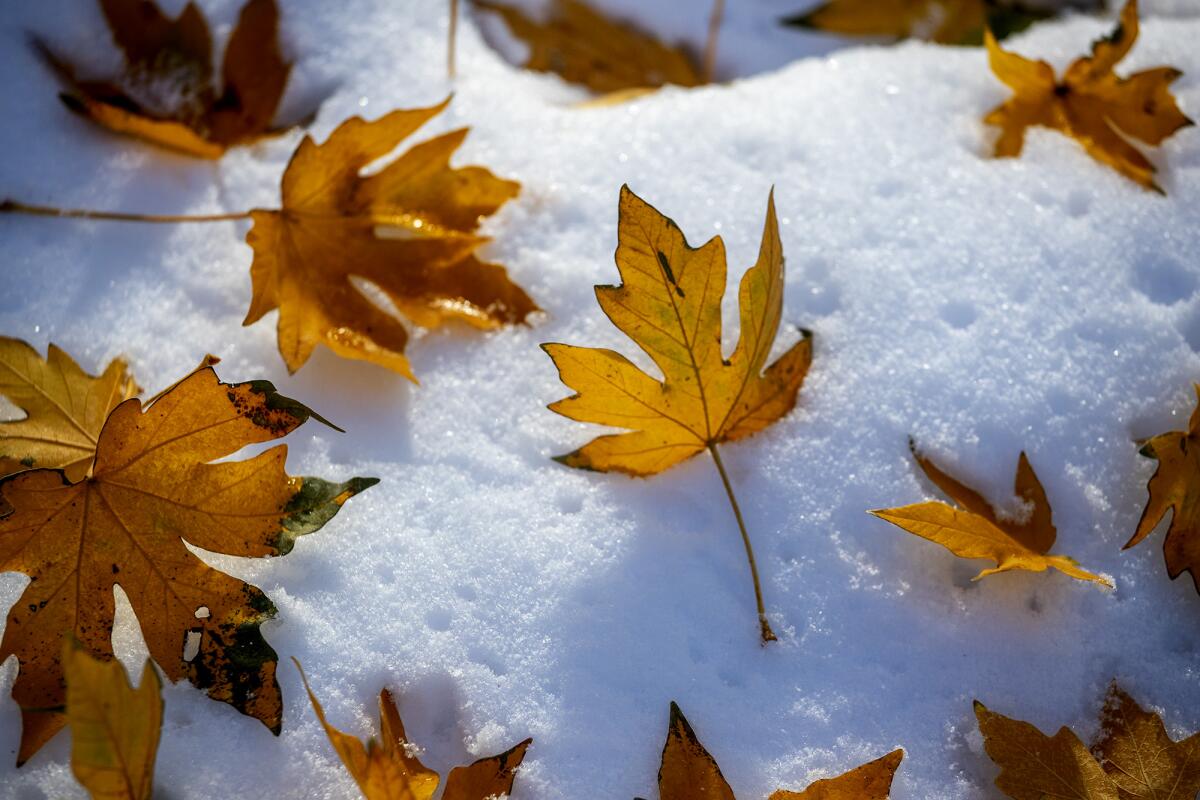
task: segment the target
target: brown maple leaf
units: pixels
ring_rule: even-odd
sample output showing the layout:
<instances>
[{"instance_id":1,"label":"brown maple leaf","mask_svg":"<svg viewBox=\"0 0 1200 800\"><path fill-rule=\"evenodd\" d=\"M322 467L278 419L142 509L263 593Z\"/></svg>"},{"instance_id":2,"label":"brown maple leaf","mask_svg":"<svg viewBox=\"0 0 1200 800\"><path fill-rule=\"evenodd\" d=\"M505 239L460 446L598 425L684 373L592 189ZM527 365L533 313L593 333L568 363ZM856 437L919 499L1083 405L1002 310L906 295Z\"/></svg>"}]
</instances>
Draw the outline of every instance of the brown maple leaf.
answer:
<instances>
[{"instance_id":1,"label":"brown maple leaf","mask_svg":"<svg viewBox=\"0 0 1200 800\"><path fill-rule=\"evenodd\" d=\"M290 64L283 59L278 42L278 11L275 0L246 0L225 51L220 90L213 85L212 36L203 13L190 1L176 20L166 16L152 0L99 0L114 41L124 54L125 68L121 77L111 80L78 80L75 69L36 38L34 44L70 88L60 96L70 109L115 132L133 135L174 150L206 158L218 158L229 148L278 132L270 128L289 76Z\"/></svg>"},{"instance_id":2,"label":"brown maple leaf","mask_svg":"<svg viewBox=\"0 0 1200 800\"><path fill-rule=\"evenodd\" d=\"M1120 22L1111 35L1093 43L1091 56L1079 58L1068 67L1061 81L1056 79L1053 67L1045 61L1033 61L1002 49L990 32L985 36L992 72L1015 92L1014 96L987 114L983 121L1002 130L993 150L996 157L1015 157L1021 153L1026 128L1037 125L1055 129L1077 140L1091 156L1147 188L1163 192L1154 179L1157 168L1126 137L1156 146L1180 129L1194 124L1179 108L1168 86L1183 74L1173 67L1158 67L1121 78L1114 75L1113 68L1130 51L1139 34L1137 0L1129 0L1121 12Z\"/></svg>"},{"instance_id":3,"label":"brown maple leaf","mask_svg":"<svg viewBox=\"0 0 1200 800\"><path fill-rule=\"evenodd\" d=\"M1101 717L1101 731L1092 751L1118 789L1120 800L1194 800L1200 792L1200 733L1195 733L1180 742L1172 740L1159 716L1146 711L1114 682L1110 686Z\"/></svg>"},{"instance_id":4,"label":"brown maple leaf","mask_svg":"<svg viewBox=\"0 0 1200 800\"><path fill-rule=\"evenodd\" d=\"M99 377L87 374L62 350L51 343L44 359L27 343L14 338L0 337L0 394L27 415L23 419L0 422L0 477L32 467L62 469L69 480L75 482L85 477L91 467L100 431L109 413L122 402L141 393L123 359L114 359Z\"/></svg>"},{"instance_id":5,"label":"brown maple leaf","mask_svg":"<svg viewBox=\"0 0 1200 800\"><path fill-rule=\"evenodd\" d=\"M1024 452L1020 454L1013 493L1027 505L1028 517L1019 519L1003 517L980 495L940 469L929 459L919 454L910 438L910 448L914 458L928 478L958 505L953 506L940 502L923 502L902 507L869 511L874 515L911 533L942 545L960 558L993 560L997 566L980 571L975 580L997 573L1015 569L1039 572L1054 568L1074 578L1112 586L1107 579L1083 570L1071 557L1047 552L1056 540L1056 530L1052 521L1052 511L1044 490Z\"/></svg>"},{"instance_id":6,"label":"brown maple leaf","mask_svg":"<svg viewBox=\"0 0 1200 800\"><path fill-rule=\"evenodd\" d=\"M569 82L584 85L596 92L608 94L655 88L670 84L686 87L698 86L706 82L696 61L683 49L665 44L651 34L625 23L611 19L582 0L553 0L545 22L532 19L517 7L488 0L474 0L477 7L500 15L513 35L529 46L529 54L524 67L531 70L556 74Z\"/></svg>"},{"instance_id":7,"label":"brown maple leaf","mask_svg":"<svg viewBox=\"0 0 1200 800\"><path fill-rule=\"evenodd\" d=\"M670 719L658 779L660 800L736 800L717 763L699 741L677 704L671 702ZM889 754L830 779L819 780L800 792L780 790L771 795L771 800L887 800L895 773L903 757L903 751L898 749Z\"/></svg>"},{"instance_id":8,"label":"brown maple leaf","mask_svg":"<svg viewBox=\"0 0 1200 800\"><path fill-rule=\"evenodd\" d=\"M882 37L897 39L913 38L951 45L978 45L983 43L984 30L989 27L999 38L1027 27L1034 22L1052 16L1050 10L1009 3L997 3L990 0L830 0L813 9L784 20L785 24L851 36Z\"/></svg>"},{"instance_id":9,"label":"brown maple leaf","mask_svg":"<svg viewBox=\"0 0 1200 800\"><path fill-rule=\"evenodd\" d=\"M1190 419L1187 431L1174 431L1158 435L1142 443L1140 454L1158 460L1159 464L1148 484L1149 498L1133 535L1123 549L1136 546L1153 532L1168 510L1172 510L1172 518L1164 542L1164 554L1169 576L1173 580L1185 571L1191 572L1196 590L1200 593L1200 384L1195 384L1198 403Z\"/></svg>"},{"instance_id":10,"label":"brown maple leaf","mask_svg":"<svg viewBox=\"0 0 1200 800\"><path fill-rule=\"evenodd\" d=\"M323 708L311 688L298 661L293 658L318 719L339 757L367 800L431 800L440 782L438 773L424 766L416 756L412 744L408 739L392 695L385 687L379 695L380 735L378 739L372 737L366 744L328 724ZM526 739L504 753L478 760L467 766L454 767L448 775L442 800L487 800L510 795L519 765L533 739Z\"/></svg>"},{"instance_id":11,"label":"brown maple leaf","mask_svg":"<svg viewBox=\"0 0 1200 800\"><path fill-rule=\"evenodd\" d=\"M1033 725L995 713L976 700L974 706L987 753L1002 770L994 783L1013 800L1133 800L1154 798L1192 800L1200 789L1200 733L1176 743L1168 736L1159 717L1144 711L1114 683L1110 688L1102 716L1102 730L1092 753L1072 730L1064 726L1053 737L1044 734Z\"/></svg>"},{"instance_id":12,"label":"brown maple leaf","mask_svg":"<svg viewBox=\"0 0 1200 800\"><path fill-rule=\"evenodd\" d=\"M258 588L209 567L184 545L234 556L257 557L287 554L298 536L317 530L352 496L377 481L359 477L342 484L285 474L286 446L277 446L247 460L215 462L249 445L282 437L316 414L302 405L279 394L265 381L223 385L209 366L192 373L146 406L136 399L124 401L108 417L98 439L95 463L88 478L72 484L62 470L33 469L0 480L0 494L14 510L0 521L0 571L22 572L31 580L8 614L0 649L0 660L16 654L20 665L12 693L21 708L23 727L18 763L23 763L64 725L63 636L73 636L95 657L112 657L113 585L120 585L131 602L150 653L170 680L188 679L214 699L226 702L279 733L283 702L275 679L276 655L261 635L260 625L276 613L273 604Z\"/></svg>"},{"instance_id":13,"label":"brown maple leaf","mask_svg":"<svg viewBox=\"0 0 1200 800\"><path fill-rule=\"evenodd\" d=\"M244 324L250 325L278 307L278 346L290 372L300 368L320 343L343 357L366 360L415 379L404 351L409 336L403 324L360 289L354 279L371 282L402 315L427 328L455 318L482 330L524 321L537 307L501 266L480 261L474 251L487 240L474 234L481 217L490 215L519 191L519 183L500 179L482 167L450 167L449 160L468 132L462 128L415 145L372 175L359 174L446 107L450 98L431 108L394 111L371 123L356 117L341 123L321 146L306 135L294 154L282 178L282 209L252 211L253 226L246 237L255 254L252 265L253 297Z\"/></svg>"}]
</instances>

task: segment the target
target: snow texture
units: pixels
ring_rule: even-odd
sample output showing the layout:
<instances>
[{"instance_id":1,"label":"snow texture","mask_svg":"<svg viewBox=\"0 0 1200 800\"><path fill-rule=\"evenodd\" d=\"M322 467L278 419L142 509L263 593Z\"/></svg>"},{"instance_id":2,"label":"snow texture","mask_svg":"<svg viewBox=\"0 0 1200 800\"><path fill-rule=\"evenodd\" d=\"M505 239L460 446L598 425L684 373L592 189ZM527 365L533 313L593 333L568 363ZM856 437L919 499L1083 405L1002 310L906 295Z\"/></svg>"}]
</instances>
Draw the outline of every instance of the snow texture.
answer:
<instances>
[{"instance_id":1,"label":"snow texture","mask_svg":"<svg viewBox=\"0 0 1200 800\"><path fill-rule=\"evenodd\" d=\"M532 325L482 335L457 327L417 336L409 348L420 385L322 350L292 378L275 350L274 318L241 328L250 293L245 224L157 225L4 218L0 333L63 346L92 371L122 353L151 392L173 382L208 352L221 354L224 380L266 378L347 429L344 436L312 424L289 437L291 473L383 479L283 559L205 558L264 589L280 608L265 634L280 654L286 709L281 737L183 684L168 687L157 783L166 798L355 798L357 791L322 734L287 656L301 659L334 724L365 737L376 730L374 697L385 684L397 694L409 732L439 771L535 738L516 788L520 799L652 796L670 700L678 701L741 798L802 786L904 746L895 800L972 800L998 797L971 710L972 697L1051 732L1064 723L1088 736L1106 685L1115 676L1143 703L1163 709L1174 733L1200 729L1200 600L1189 579L1167 580L1160 537L1125 553L1154 467L1133 441L1186 424L1200 361L1200 133L1186 129L1155 152L1167 198L1141 190L1053 131L1033 131L1021 160L992 161L982 115L1007 94L988 71L983 51L916 44L839 49L845 42L774 27L798 2L731 2L722 47L723 86L661 93L621 106L580 110L567 105L581 93L511 66L484 43L474 14L461 25L458 81L444 77L445 2L283 0L286 50L296 63L283 114L321 105L310 132L321 140L343 119L456 98L417 138L468 124L473 130L456 163L481 163L524 184L520 198L487 223L488 250L548 311ZM720 233L730 250L731 286L755 257L768 191L775 187L788 270L782 349L801 325L815 331L815 361L796 410L760 436L722 449L755 542L778 644L760 648L742 546L712 463L701 457L648 481L569 470L549 460L599 432L546 411L565 391L539 342L603 345L641 357L595 305L592 284L615 282L617 189L625 183L679 223L693 245ZM234 151L217 163L197 162L101 132L69 114L55 98L57 83L23 43L30 30L99 71L116 63L93 0L7 1L1 21L0 194L65 207L201 214L277 203L278 178L302 132ZM1111 593L1056 574L1009 573L971 583L979 567L864 513L936 496L907 454L910 434L947 468L1006 504L1019 451L1026 450L1053 503L1060 551L1115 579ZM1147 2L1143 36L1121 70L1171 63L1187 73L1175 86L1185 112L1200 113L1200 2ZM82 797L70 774L65 732L18 772L11 765L20 731L11 658L0 671L0 796L17 800ZM1080 16L1040 26L1009 44L1062 66L1112 23ZM699 45L707 22L707 4L613 0L605 5ZM120 597L116 652L133 669L147 655L130 608ZM221 43L236 18L239 0L203 0ZM0 604L7 609L27 579L0 575ZM724 310L731 338L737 322L731 290Z\"/></svg>"}]
</instances>

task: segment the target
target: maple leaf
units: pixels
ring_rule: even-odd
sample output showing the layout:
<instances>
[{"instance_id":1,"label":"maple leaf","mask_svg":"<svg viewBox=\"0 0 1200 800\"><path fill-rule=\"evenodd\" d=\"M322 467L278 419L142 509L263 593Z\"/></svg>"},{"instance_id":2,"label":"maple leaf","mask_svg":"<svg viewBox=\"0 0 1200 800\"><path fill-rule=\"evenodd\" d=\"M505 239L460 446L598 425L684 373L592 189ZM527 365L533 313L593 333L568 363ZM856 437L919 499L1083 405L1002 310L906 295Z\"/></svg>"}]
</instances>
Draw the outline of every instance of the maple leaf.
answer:
<instances>
[{"instance_id":1,"label":"maple leaf","mask_svg":"<svg viewBox=\"0 0 1200 800\"><path fill-rule=\"evenodd\" d=\"M381 691L379 699L380 723L380 739L372 738L364 745L362 741L335 728L328 723L323 708L311 688L298 661L294 659L317 717L339 757L367 800L431 800L440 782L438 774L424 766L416 756L408 739L392 695L386 688ZM516 773L533 739L526 739L502 754L477 760L469 766L452 768L441 800L486 800L511 794Z\"/></svg>"},{"instance_id":2,"label":"maple leaf","mask_svg":"<svg viewBox=\"0 0 1200 800\"><path fill-rule=\"evenodd\" d=\"M70 109L112 131L136 136L172 150L207 158L219 158L228 147L247 143L276 132L270 127L287 82L291 65L282 58L277 37L279 15L275 0L247 0L224 53L220 93L213 85L212 38L207 22L195 3L189 2L176 20L167 17L152 0L99 0L114 41L124 54L125 72L116 80L77 80L74 69L37 39L35 46L71 89L60 96Z\"/></svg>"},{"instance_id":3,"label":"maple leaf","mask_svg":"<svg viewBox=\"0 0 1200 800\"><path fill-rule=\"evenodd\" d=\"M1200 733L1195 733L1178 743L1170 738L1160 717L1144 710L1114 682L1110 686L1103 711L1100 735L1092 750L1119 791L1120 800L1136 800L1140 798L1195 798L1200 792Z\"/></svg>"},{"instance_id":4,"label":"maple leaf","mask_svg":"<svg viewBox=\"0 0 1200 800\"><path fill-rule=\"evenodd\" d=\"M148 659L144 666L139 687L134 689L122 664L114 659L97 659L78 643L69 641L65 646L62 661L66 684L66 714L72 737L71 768L78 780L96 800L148 800L152 793L155 761L161 732L163 709L160 678Z\"/></svg>"},{"instance_id":5,"label":"maple leaf","mask_svg":"<svg viewBox=\"0 0 1200 800\"><path fill-rule=\"evenodd\" d=\"M278 346L290 372L301 368L319 342L345 357L370 361L415 380L404 352L408 334L402 322L373 302L353 281L360 278L374 284L409 320L430 328L453 318L483 330L522 321L538 307L499 265L484 263L473 253L486 239L474 235L481 217L490 215L519 191L519 183L500 179L482 167L451 167L448 162L468 131L459 129L416 145L375 173L361 177L363 168L384 156L449 104L448 100L429 108L394 111L371 123L356 117L341 123L321 146L306 136L293 155L282 178L282 209L252 211L253 226L246 237L255 254L252 265L253 297L244 324L248 326L278 307Z\"/></svg>"},{"instance_id":6,"label":"maple leaf","mask_svg":"<svg viewBox=\"0 0 1200 800\"><path fill-rule=\"evenodd\" d=\"M994 784L1013 800L1118 800L1117 789L1081 740L1065 725L1052 737L1046 736L1034 726L1026 722L1009 718L991 711L978 701L974 701L974 708L988 756L1002 769Z\"/></svg>"},{"instance_id":7,"label":"maple leaf","mask_svg":"<svg viewBox=\"0 0 1200 800\"><path fill-rule=\"evenodd\" d=\"M1049 11L1012 4L999 5L988 0L831 0L810 11L785 19L783 23L842 35L881 37L897 39L915 38L944 44L963 45L982 45L985 28L989 27L1002 38L1050 15Z\"/></svg>"},{"instance_id":8,"label":"maple leaf","mask_svg":"<svg viewBox=\"0 0 1200 800\"><path fill-rule=\"evenodd\" d=\"M744 275L739 289L740 335L733 354L727 359L722 354L721 302L725 293L726 263L723 241L718 235L696 250L689 246L677 225L623 186L620 197L616 261L623 283L619 286L596 286L596 298L607 317L649 355L665 379L659 382L613 350L550 343L541 345L557 366L561 381L577 393L548 407L569 419L626 429L623 433L602 436L555 460L571 467L643 477L656 474L707 449L714 458L741 529L754 580L763 641L775 639L765 616L749 539L716 446L753 435L791 411L812 358L811 332L803 331L801 339L763 371L781 320L784 282L782 249L772 194L769 199L758 260Z\"/></svg>"},{"instance_id":9,"label":"maple leaf","mask_svg":"<svg viewBox=\"0 0 1200 800\"><path fill-rule=\"evenodd\" d=\"M26 414L24 419L0 422L0 477L32 467L61 468L69 480L75 482L85 477L92 464L100 431L110 411L122 402L141 393L124 360L114 359L98 378L86 373L63 351L51 343L45 360L27 343L14 338L0 337L0 394Z\"/></svg>"},{"instance_id":10,"label":"maple leaf","mask_svg":"<svg viewBox=\"0 0 1200 800\"><path fill-rule=\"evenodd\" d=\"M987 754L1002 769L995 784L1013 800L1136 800L1140 798L1195 798L1200 788L1200 733L1177 743L1168 736L1159 716L1146 712L1114 683L1110 687L1102 715L1102 728L1091 753L1074 732L1064 726L1052 737L1046 736L1033 725L992 712L977 700L974 705Z\"/></svg>"},{"instance_id":11,"label":"maple leaf","mask_svg":"<svg viewBox=\"0 0 1200 800\"><path fill-rule=\"evenodd\" d=\"M277 446L247 460L213 463L249 445L280 438L317 414L277 392L268 381L222 384L210 366L197 370L145 407L136 399L126 400L110 414L99 436L94 467L86 480L71 484L62 470L34 469L0 480L0 494L14 510L0 521L0 571L24 572L31 580L9 612L0 647L0 661L16 654L20 667L12 692L21 708L23 727L18 763L23 763L64 725L62 639L72 635L92 654L105 659L112 655L111 633L114 619L114 585L120 585L131 602L150 653L171 681L186 678L214 699L226 702L279 733L283 702L275 679L276 655L261 635L260 625L276 613L272 602L257 588L209 567L184 545L233 556L258 557L287 554L298 536L317 530L353 495L377 482L372 478L355 478L342 484L285 475L286 446Z\"/></svg>"},{"instance_id":12,"label":"maple leaf","mask_svg":"<svg viewBox=\"0 0 1200 800\"><path fill-rule=\"evenodd\" d=\"M1016 157L1021 152L1027 127L1037 125L1055 129L1077 140L1092 157L1147 188L1162 193L1154 178L1157 168L1125 136L1156 146L1180 129L1194 124L1178 107L1168 86L1183 73L1171 67L1160 67L1136 73L1127 78L1117 78L1112 69L1130 51L1138 35L1137 0L1127 0L1114 33L1093 43L1091 56L1079 58L1068 67L1061 81L1056 79L1053 67L1045 61L1034 61L1001 49L990 31L985 37L991 69L1016 94L986 115L984 122L1002 129L993 151L996 157Z\"/></svg>"},{"instance_id":13,"label":"maple leaf","mask_svg":"<svg viewBox=\"0 0 1200 800\"><path fill-rule=\"evenodd\" d=\"M670 719L658 779L660 800L694 800L699 797L708 800L735 800L735 796L723 776L717 763L699 741L677 704L672 702L670 708ZM779 790L772 794L770 800L887 800L895 773L904 755L900 749L834 778L817 781L801 792Z\"/></svg>"},{"instance_id":14,"label":"maple leaf","mask_svg":"<svg viewBox=\"0 0 1200 800\"><path fill-rule=\"evenodd\" d=\"M1051 509L1044 490L1024 452L1020 453L1013 492L1029 509L1028 517L1022 520L1002 517L981 495L944 472L929 459L919 454L910 438L910 448L914 458L928 478L958 505L953 506L940 502L924 502L896 508L876 510L868 512L913 534L942 545L961 558L994 560L997 566L980 571L974 581L993 574L1016 569L1040 572L1052 567L1076 579L1095 582L1112 587L1107 579L1084 570L1070 557L1047 553L1057 538Z\"/></svg>"},{"instance_id":15,"label":"maple leaf","mask_svg":"<svg viewBox=\"0 0 1200 800\"><path fill-rule=\"evenodd\" d=\"M1191 572L1196 589L1200 593L1200 384L1194 384L1199 402L1190 419L1187 431L1174 431L1158 435L1142 443L1140 454L1160 462L1148 484L1149 498L1134 534L1123 549L1136 546L1153 532L1168 510L1172 510L1172 517L1164 543L1164 554L1169 576L1173 580L1185 571Z\"/></svg>"},{"instance_id":16,"label":"maple leaf","mask_svg":"<svg viewBox=\"0 0 1200 800\"><path fill-rule=\"evenodd\" d=\"M682 49L665 44L650 34L627 24L610 19L582 0L553 0L548 17L544 22L532 19L517 7L485 0L474 0L477 7L500 15L513 35L529 46L529 55L524 67L531 70L554 73L571 83L581 84L596 92L610 94L660 87L669 84L687 87L698 86L706 82L695 60Z\"/></svg>"}]
</instances>

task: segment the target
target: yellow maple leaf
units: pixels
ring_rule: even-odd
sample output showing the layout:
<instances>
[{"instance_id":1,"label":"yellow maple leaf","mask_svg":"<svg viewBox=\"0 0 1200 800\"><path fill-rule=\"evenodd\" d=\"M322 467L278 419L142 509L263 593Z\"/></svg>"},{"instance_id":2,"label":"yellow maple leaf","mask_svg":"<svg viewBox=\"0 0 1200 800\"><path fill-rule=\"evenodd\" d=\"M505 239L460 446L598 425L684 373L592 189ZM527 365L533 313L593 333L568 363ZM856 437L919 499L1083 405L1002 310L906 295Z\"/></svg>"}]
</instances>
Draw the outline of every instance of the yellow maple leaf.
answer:
<instances>
[{"instance_id":1,"label":"yellow maple leaf","mask_svg":"<svg viewBox=\"0 0 1200 800\"><path fill-rule=\"evenodd\" d=\"M1058 130L1079 142L1091 156L1147 188L1163 192L1154 179L1157 168L1126 137L1156 146L1180 129L1194 124L1179 108L1168 86L1183 74L1173 67L1160 67L1136 73L1127 78L1116 77L1112 69L1131 50L1139 32L1137 0L1127 0L1118 25L1112 34L1093 43L1091 55L1075 60L1059 81L1052 66L1043 60L1034 61L1002 49L989 31L985 37L992 72L1016 94L986 115L984 122L1001 128L993 153L998 157L1015 157L1021 153L1027 127L1042 126Z\"/></svg>"},{"instance_id":2,"label":"yellow maple leaf","mask_svg":"<svg viewBox=\"0 0 1200 800\"><path fill-rule=\"evenodd\" d=\"M676 703L671 702L670 719L658 779L660 800L736 800L717 763L700 742ZM887 800L895 773L903 757L903 751L898 749L880 758L851 770L835 778L820 780L799 792L781 790L771 794L771 800Z\"/></svg>"},{"instance_id":3,"label":"yellow maple leaf","mask_svg":"<svg viewBox=\"0 0 1200 800\"><path fill-rule=\"evenodd\" d=\"M144 665L139 688L134 689L122 664L114 659L97 659L77 642L67 642L62 659L66 684L66 718L72 735L71 766L76 778L95 800L148 800L152 794L155 762L161 731L163 708L160 679L149 660Z\"/></svg>"},{"instance_id":4,"label":"yellow maple leaf","mask_svg":"<svg viewBox=\"0 0 1200 800\"><path fill-rule=\"evenodd\" d=\"M63 351L51 343L45 360L27 343L14 338L0 337L0 394L26 414L24 419L0 422L0 477L31 467L62 469L70 482L83 479L91 467L100 431L109 413L122 402L141 393L123 359L114 359L101 375L94 377L85 372Z\"/></svg>"},{"instance_id":5,"label":"yellow maple leaf","mask_svg":"<svg viewBox=\"0 0 1200 800\"><path fill-rule=\"evenodd\" d=\"M1198 403L1190 419L1187 431L1175 431L1157 435L1142 444L1141 455L1160 461L1148 485L1149 497L1134 534L1124 548L1134 547L1150 535L1170 509L1172 517L1164 543L1164 554L1169 576L1173 580L1185 571L1191 572L1196 589L1200 593L1200 384L1195 384Z\"/></svg>"},{"instance_id":6,"label":"yellow maple leaf","mask_svg":"<svg viewBox=\"0 0 1200 800\"><path fill-rule=\"evenodd\" d=\"M339 757L367 800L431 800L440 782L438 774L424 766L414 753L391 693L385 687L379 696L380 738L371 738L366 744L328 724L323 708L311 688L298 661L293 658L318 719ZM457 767L449 773L441 800L485 800L509 795L519 767L532 740L526 739L500 755L480 759L470 765Z\"/></svg>"},{"instance_id":7,"label":"yellow maple leaf","mask_svg":"<svg viewBox=\"0 0 1200 800\"><path fill-rule=\"evenodd\" d=\"M976 700L974 707L988 756L1002 769L995 784L1013 800L1132 800L1136 798L1195 798L1200 789L1200 733L1177 743L1168 736L1159 716L1146 712L1114 682L1110 687L1102 715L1099 740L1090 751L1073 731L1064 726L1052 737L1045 735L1033 725L995 713Z\"/></svg>"},{"instance_id":8,"label":"yellow maple leaf","mask_svg":"<svg viewBox=\"0 0 1200 800\"><path fill-rule=\"evenodd\" d=\"M222 384L211 367L200 368L145 406L134 398L113 409L99 435L94 467L86 479L70 484L60 470L32 469L0 480L0 494L13 510L0 521L0 571L24 572L31 580L9 612L0 647L0 661L16 655L20 666L12 691L21 709L23 728L17 763L23 763L63 726L62 637L74 636L93 656L112 656L111 633L115 615L113 585L121 586L134 609L151 656L173 682L186 678L213 698L230 704L279 733L283 703L275 677L276 655L261 635L260 625L276 613L273 604L258 588L209 567L185 545L232 556L259 557L287 554L298 537L321 528L348 498L377 481L360 477L341 484L285 474L286 445L277 446L244 461L219 461L246 446L282 437L316 414L299 403L278 394L268 381Z\"/></svg>"},{"instance_id":9,"label":"yellow maple leaf","mask_svg":"<svg viewBox=\"0 0 1200 800\"><path fill-rule=\"evenodd\" d=\"M394 111L371 123L356 117L341 123L321 146L306 136L293 155L282 179L282 209L253 211L247 241L255 252L252 264L253 297L244 324L249 325L278 307L278 346L290 372L300 368L320 343L344 357L369 361L415 379L404 350L409 336L403 324L355 285L353 278L368 281L380 290L398 311L414 322L430 328L452 318L484 330L523 320L538 307L500 266L479 261L474 252L486 239L474 235L481 217L490 215L519 191L519 183L500 179L482 167L450 167L449 160L468 132L461 128L416 145L373 174L359 174L446 107L450 99L430 108Z\"/></svg>"},{"instance_id":10,"label":"yellow maple leaf","mask_svg":"<svg viewBox=\"0 0 1200 800\"><path fill-rule=\"evenodd\" d=\"M500 15L513 35L529 46L526 69L557 74L568 82L584 85L596 92L627 98L630 91L655 88L670 84L686 87L698 86L706 82L693 58L681 48L669 46L653 36L630 25L611 19L582 0L553 0L546 21L537 21L517 7L488 0L474 0L477 7Z\"/></svg>"},{"instance_id":11,"label":"yellow maple leaf","mask_svg":"<svg viewBox=\"0 0 1200 800\"><path fill-rule=\"evenodd\" d=\"M557 366L561 380L577 393L548 407L573 420L621 428L627 432L602 436L557 460L568 466L599 471L616 471L640 477L653 475L708 449L720 472L742 533L754 580L763 640L775 639L766 618L748 537L716 445L752 436L791 411L812 358L811 333L803 330L801 340L766 367L781 319L784 281L783 258L773 197L769 199L758 260L744 275L739 290L741 334L730 358L722 354L721 303L727 282L724 243L716 236L698 249L690 248L678 226L624 186L621 191L616 260L623 284L596 287L596 298L608 318L650 356L664 378L659 381L613 350L549 343L542 346Z\"/></svg>"},{"instance_id":12,"label":"yellow maple leaf","mask_svg":"<svg viewBox=\"0 0 1200 800\"><path fill-rule=\"evenodd\" d=\"M1056 538L1051 509L1044 490L1024 452L1020 456L1016 474L1014 492L1028 507L1029 517L1022 520L1001 517L981 495L945 473L930 460L919 454L910 440L913 456L928 478L957 503L957 508L941 502L926 502L895 508L869 511L874 515L918 536L940 544L961 558L994 560L997 566L980 571L975 580L997 573L1016 569L1040 572L1052 567L1074 578L1112 586L1107 579L1084 570L1070 557L1048 553Z\"/></svg>"},{"instance_id":13,"label":"yellow maple leaf","mask_svg":"<svg viewBox=\"0 0 1200 800\"><path fill-rule=\"evenodd\" d=\"M36 48L70 88L60 96L68 107L111 131L135 136L175 151L206 158L219 158L228 147L250 142L275 132L270 127L286 85L291 65L283 60L278 41L278 9L274 0L247 0L225 48L220 92L213 87L212 38L208 24L197 6L190 2L175 20L165 15L152 0L98 0L114 41L124 53L125 70L117 80L78 80L74 68L42 42L35 39Z\"/></svg>"}]
</instances>

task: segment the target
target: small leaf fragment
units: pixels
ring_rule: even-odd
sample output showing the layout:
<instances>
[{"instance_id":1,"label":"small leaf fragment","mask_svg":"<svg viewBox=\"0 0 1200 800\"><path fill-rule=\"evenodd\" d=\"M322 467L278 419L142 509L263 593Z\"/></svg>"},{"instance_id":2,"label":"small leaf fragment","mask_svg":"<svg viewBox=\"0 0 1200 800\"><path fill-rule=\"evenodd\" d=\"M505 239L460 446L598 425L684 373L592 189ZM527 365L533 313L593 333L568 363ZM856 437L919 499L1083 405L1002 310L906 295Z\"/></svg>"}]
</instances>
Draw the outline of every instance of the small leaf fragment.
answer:
<instances>
[{"instance_id":1,"label":"small leaf fragment","mask_svg":"<svg viewBox=\"0 0 1200 800\"><path fill-rule=\"evenodd\" d=\"M896 508L874 510L870 513L911 533L942 545L961 558L994 560L996 567L980 571L975 580L997 573L1015 569L1039 572L1054 568L1074 578L1112 587L1107 579L1084 570L1070 557L1047 553L1057 538L1051 515L1051 509L1043 488L1024 452L1019 456L1014 492L1030 509L1029 519L1021 521L1003 518L976 492L945 473L929 459L919 454L914 446L912 450L914 457L929 479L957 503L957 507L940 502L924 502Z\"/></svg>"},{"instance_id":2,"label":"small leaf fragment","mask_svg":"<svg viewBox=\"0 0 1200 800\"><path fill-rule=\"evenodd\" d=\"M63 654L63 667L66 684L66 718L72 734L71 768L76 778L96 800L148 800L152 794L155 762L161 731L163 708L160 679L149 660L145 663L139 687L134 689L122 664L112 657L106 660L95 658L76 642L67 642Z\"/></svg>"},{"instance_id":3,"label":"small leaf fragment","mask_svg":"<svg viewBox=\"0 0 1200 800\"><path fill-rule=\"evenodd\" d=\"M898 749L886 755L851 770L837 777L816 781L802 792L778 791L771 795L770 800L888 800L895 773L903 758L904 750Z\"/></svg>"},{"instance_id":4,"label":"small leaf fragment","mask_svg":"<svg viewBox=\"0 0 1200 800\"><path fill-rule=\"evenodd\" d=\"M1156 146L1182 128L1194 124L1179 108L1168 86L1183 74L1172 67L1160 67L1138 72L1125 79L1116 76L1112 69L1131 50L1139 32L1137 0L1127 0L1114 33L1093 43L1091 55L1076 59L1058 81L1052 66L1043 60L1034 61L1002 49L990 31L984 36L991 68L996 77L1015 91L1013 96L985 116L984 122L1002 129L993 150L996 157L1016 157L1022 152L1025 130L1032 125L1055 129L1079 142L1091 156L1146 188L1163 193L1154 178L1157 168L1128 138Z\"/></svg>"}]
</instances>

